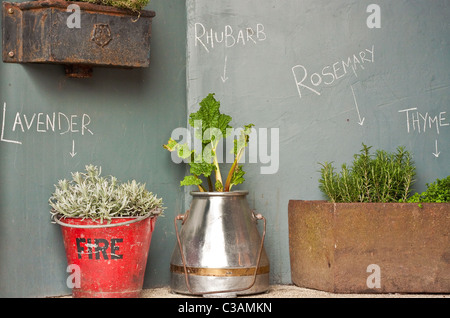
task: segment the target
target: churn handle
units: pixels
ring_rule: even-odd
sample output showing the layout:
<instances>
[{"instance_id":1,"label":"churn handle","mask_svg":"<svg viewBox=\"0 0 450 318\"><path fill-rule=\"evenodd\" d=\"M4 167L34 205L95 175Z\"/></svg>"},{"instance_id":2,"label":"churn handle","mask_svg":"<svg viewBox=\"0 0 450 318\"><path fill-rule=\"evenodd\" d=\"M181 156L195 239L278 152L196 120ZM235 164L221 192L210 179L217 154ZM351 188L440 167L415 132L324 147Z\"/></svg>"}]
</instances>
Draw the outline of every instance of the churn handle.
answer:
<instances>
[{"instance_id":1,"label":"churn handle","mask_svg":"<svg viewBox=\"0 0 450 318\"><path fill-rule=\"evenodd\" d=\"M256 214L254 210L252 210L253 217L257 220L263 220L264 225L262 237L256 265L253 277L252 283L247 287L228 290L224 290L205 292L193 292L190 286L189 281L185 260L183 252L177 224L177 220L182 220L182 226L187 219L189 215L190 210L187 210L184 215L177 215L174 219L174 223L176 231L177 240L180 251L180 253L183 264L186 285L188 289L191 294L201 296L201 295L219 293L226 293L244 291L252 288L256 281L257 272L259 266L263 248L266 231L266 219L260 214Z\"/></svg>"}]
</instances>

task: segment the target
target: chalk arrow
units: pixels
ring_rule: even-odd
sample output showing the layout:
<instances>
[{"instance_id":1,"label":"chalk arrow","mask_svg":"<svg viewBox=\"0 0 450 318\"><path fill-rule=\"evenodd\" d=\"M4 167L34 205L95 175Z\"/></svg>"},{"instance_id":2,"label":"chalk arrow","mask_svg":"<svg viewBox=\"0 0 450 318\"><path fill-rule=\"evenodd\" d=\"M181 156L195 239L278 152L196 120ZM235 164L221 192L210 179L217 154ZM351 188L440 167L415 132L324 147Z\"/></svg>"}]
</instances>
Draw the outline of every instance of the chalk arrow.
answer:
<instances>
[{"instance_id":1,"label":"chalk arrow","mask_svg":"<svg viewBox=\"0 0 450 318\"><path fill-rule=\"evenodd\" d=\"M227 79L228 81L228 77L226 75L227 60L227 56L225 56L224 70L223 75L222 77L221 75L221 78L224 84L226 81Z\"/></svg>"},{"instance_id":2,"label":"chalk arrow","mask_svg":"<svg viewBox=\"0 0 450 318\"><path fill-rule=\"evenodd\" d=\"M70 154L72 158L77 154L74 150L75 148L75 143L73 139L72 144L72 152L71 150Z\"/></svg>"},{"instance_id":3,"label":"chalk arrow","mask_svg":"<svg viewBox=\"0 0 450 318\"><path fill-rule=\"evenodd\" d=\"M358 124L362 126L364 122L365 118L364 116L361 120L361 118L358 106L355 95L352 85L351 87L352 93L353 95L356 108L359 120Z\"/></svg>"},{"instance_id":4,"label":"chalk arrow","mask_svg":"<svg viewBox=\"0 0 450 318\"><path fill-rule=\"evenodd\" d=\"M436 152L432 154L436 157L437 158L438 158L440 154L440 152L438 152L438 147L437 138L435 141L435 146Z\"/></svg>"}]
</instances>

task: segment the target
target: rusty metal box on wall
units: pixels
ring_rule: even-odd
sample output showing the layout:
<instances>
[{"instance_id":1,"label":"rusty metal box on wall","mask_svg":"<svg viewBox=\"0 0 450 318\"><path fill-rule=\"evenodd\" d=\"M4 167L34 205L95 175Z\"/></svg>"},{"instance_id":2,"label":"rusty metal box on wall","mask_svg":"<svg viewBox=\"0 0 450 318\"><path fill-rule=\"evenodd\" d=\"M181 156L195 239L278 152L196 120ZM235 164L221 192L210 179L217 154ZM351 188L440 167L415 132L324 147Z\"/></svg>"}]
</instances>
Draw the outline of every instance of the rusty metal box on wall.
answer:
<instances>
[{"instance_id":1,"label":"rusty metal box on wall","mask_svg":"<svg viewBox=\"0 0 450 318\"><path fill-rule=\"evenodd\" d=\"M124 67L128 68L139 67L148 67L150 62L150 52L151 24L156 12L143 10L138 12L82 2L72 2L57 0L48 0L17 3L3 2L2 13L3 28L2 58L5 63L46 63L66 65L66 72L69 76L78 77L88 77L92 71L92 66ZM72 23L71 15L78 14L78 24ZM76 5L69 8L71 4Z\"/></svg>"}]
</instances>

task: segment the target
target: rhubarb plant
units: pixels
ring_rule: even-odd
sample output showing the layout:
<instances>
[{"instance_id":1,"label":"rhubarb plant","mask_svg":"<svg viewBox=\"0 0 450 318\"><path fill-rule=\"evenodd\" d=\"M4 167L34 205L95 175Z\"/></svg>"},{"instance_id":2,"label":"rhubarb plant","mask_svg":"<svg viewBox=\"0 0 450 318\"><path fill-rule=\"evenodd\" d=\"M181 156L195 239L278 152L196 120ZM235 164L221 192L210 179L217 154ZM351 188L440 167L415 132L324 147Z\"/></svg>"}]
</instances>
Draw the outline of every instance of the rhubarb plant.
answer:
<instances>
[{"instance_id":1,"label":"rhubarb plant","mask_svg":"<svg viewBox=\"0 0 450 318\"><path fill-rule=\"evenodd\" d=\"M232 187L245 181L244 176L245 173L239 163L249 142L249 138L253 124L246 125L241 129L238 137L234 141L234 146L232 151L234 155L234 160L225 178L222 177L217 154L219 143L223 138L229 137L232 128L229 124L232 120L231 116L220 113L220 101L216 100L213 93L209 93L200 103L200 109L196 112L189 115L189 125L194 128L194 137L201 140L201 154L194 149L191 149L188 143L179 143L171 138L168 141L163 147L171 152L176 151L177 155L189 164L190 175L185 176L179 185L184 186L196 185L201 192L229 192ZM202 183L206 180L207 186Z\"/></svg>"}]
</instances>

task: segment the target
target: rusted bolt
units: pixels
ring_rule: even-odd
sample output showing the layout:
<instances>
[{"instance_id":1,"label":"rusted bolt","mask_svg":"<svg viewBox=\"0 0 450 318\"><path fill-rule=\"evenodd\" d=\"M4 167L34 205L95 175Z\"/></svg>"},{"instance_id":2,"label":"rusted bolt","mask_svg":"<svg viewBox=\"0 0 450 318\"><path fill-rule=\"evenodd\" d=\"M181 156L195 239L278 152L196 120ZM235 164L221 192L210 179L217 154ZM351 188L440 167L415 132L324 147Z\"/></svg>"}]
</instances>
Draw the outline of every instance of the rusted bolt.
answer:
<instances>
[{"instance_id":1,"label":"rusted bolt","mask_svg":"<svg viewBox=\"0 0 450 318\"><path fill-rule=\"evenodd\" d=\"M67 77L72 78L90 78L92 77L92 73L93 71L91 66L87 65L72 64L70 65L65 65L65 73Z\"/></svg>"},{"instance_id":2,"label":"rusted bolt","mask_svg":"<svg viewBox=\"0 0 450 318\"><path fill-rule=\"evenodd\" d=\"M9 14L13 14L14 12L15 11L11 8L9 8L8 11Z\"/></svg>"},{"instance_id":3,"label":"rusted bolt","mask_svg":"<svg viewBox=\"0 0 450 318\"><path fill-rule=\"evenodd\" d=\"M15 54L13 51L10 51L8 54L9 57L12 58L16 55Z\"/></svg>"}]
</instances>

